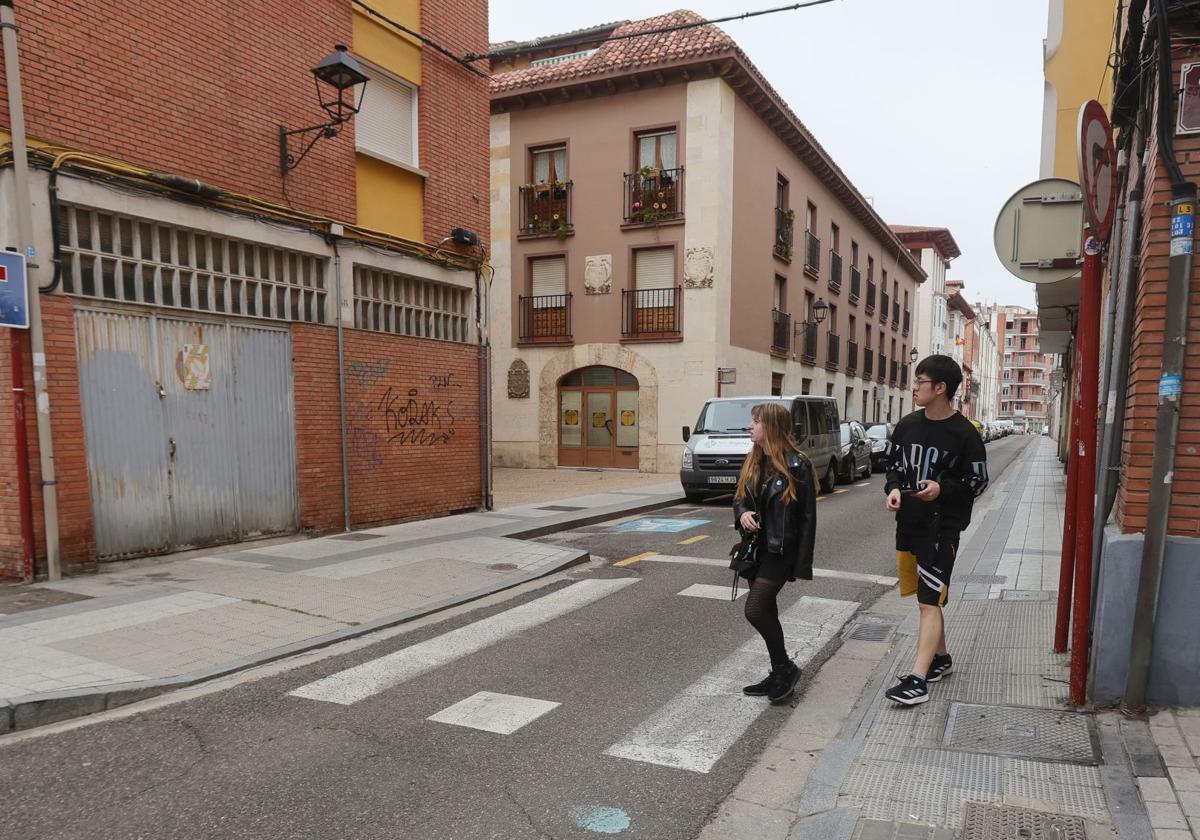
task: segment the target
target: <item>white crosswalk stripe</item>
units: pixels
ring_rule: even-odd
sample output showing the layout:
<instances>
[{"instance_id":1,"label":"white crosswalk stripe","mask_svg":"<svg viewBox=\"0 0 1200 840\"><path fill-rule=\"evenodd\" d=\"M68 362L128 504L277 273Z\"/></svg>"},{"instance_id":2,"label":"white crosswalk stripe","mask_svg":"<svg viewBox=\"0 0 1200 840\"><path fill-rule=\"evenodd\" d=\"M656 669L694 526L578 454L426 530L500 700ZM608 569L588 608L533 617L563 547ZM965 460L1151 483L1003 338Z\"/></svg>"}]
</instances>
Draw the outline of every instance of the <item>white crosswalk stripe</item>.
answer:
<instances>
[{"instance_id":1,"label":"white crosswalk stripe","mask_svg":"<svg viewBox=\"0 0 1200 840\"><path fill-rule=\"evenodd\" d=\"M557 702L541 700L533 698L482 691L427 718L431 721L466 727L504 735L511 734L561 705Z\"/></svg>"},{"instance_id":2,"label":"white crosswalk stripe","mask_svg":"<svg viewBox=\"0 0 1200 840\"><path fill-rule=\"evenodd\" d=\"M290 692L291 696L344 705L350 705L430 671L613 594L636 582L637 578L583 580L550 594L422 642L305 685Z\"/></svg>"},{"instance_id":3,"label":"white crosswalk stripe","mask_svg":"<svg viewBox=\"0 0 1200 840\"><path fill-rule=\"evenodd\" d=\"M813 572L814 578L831 578L867 582L889 587L896 585L898 578L891 576L860 573L842 570L814 568ZM642 558L639 562L703 565L728 569L729 563L728 559L675 555L653 555Z\"/></svg>"},{"instance_id":4,"label":"white crosswalk stripe","mask_svg":"<svg viewBox=\"0 0 1200 840\"><path fill-rule=\"evenodd\" d=\"M612 756L706 774L768 706L764 699L742 696L741 686L762 679L765 659L762 641L756 636L684 690L619 742L605 751ZM803 596L780 616L789 651L802 669L839 631L859 607L859 603Z\"/></svg>"}]
</instances>

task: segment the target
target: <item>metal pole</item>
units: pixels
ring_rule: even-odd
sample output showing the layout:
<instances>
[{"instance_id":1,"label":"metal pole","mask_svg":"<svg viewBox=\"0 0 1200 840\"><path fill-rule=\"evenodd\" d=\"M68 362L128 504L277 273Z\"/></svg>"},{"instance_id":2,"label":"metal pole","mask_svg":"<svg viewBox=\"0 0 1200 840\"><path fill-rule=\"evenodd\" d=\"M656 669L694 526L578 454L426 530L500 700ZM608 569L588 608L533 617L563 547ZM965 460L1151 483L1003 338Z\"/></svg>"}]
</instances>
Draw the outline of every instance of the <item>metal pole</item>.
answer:
<instances>
[{"instance_id":1,"label":"metal pole","mask_svg":"<svg viewBox=\"0 0 1200 840\"><path fill-rule=\"evenodd\" d=\"M9 337L13 400L14 436L22 543L22 577L25 582L31 582L34 577L34 532L30 492L31 486L28 457L26 428L23 347L23 338L18 330L9 329Z\"/></svg>"},{"instance_id":2,"label":"metal pole","mask_svg":"<svg viewBox=\"0 0 1200 840\"><path fill-rule=\"evenodd\" d=\"M31 270L28 274L30 331L40 462L48 579L55 580L61 579L61 566L55 472L44 337L38 285ZM0 30L2 37L6 76L6 84L12 140L16 215L20 250L29 258L34 254L32 212L30 200L28 159L20 79L17 33L12 0L0 0Z\"/></svg>"},{"instance_id":3,"label":"metal pole","mask_svg":"<svg viewBox=\"0 0 1200 840\"><path fill-rule=\"evenodd\" d=\"M1078 403L1080 395L1078 384L1079 347L1077 342L1072 350L1071 403L1072 407L1067 454L1068 467L1058 594L1055 629L1054 651L1059 653L1066 652L1068 644L1071 602L1074 576L1076 529L1077 488L1079 471L1078 458L1074 456L1080 413Z\"/></svg>"},{"instance_id":4,"label":"metal pole","mask_svg":"<svg viewBox=\"0 0 1200 840\"><path fill-rule=\"evenodd\" d=\"M1172 493L1172 480L1185 361L1189 288L1192 275L1192 259L1196 188L1195 184L1184 182L1173 185L1172 219L1164 333L1155 434L1155 442L1145 535L1132 634L1123 709L1139 712L1145 705L1168 524Z\"/></svg>"},{"instance_id":5,"label":"metal pole","mask_svg":"<svg viewBox=\"0 0 1200 840\"><path fill-rule=\"evenodd\" d=\"M334 267L337 302L336 334L337 338L337 355L341 460L343 492L343 525L345 533L351 531L351 509L348 454L348 440L346 412L345 366L342 279L341 261L337 237L330 237L334 250Z\"/></svg>"},{"instance_id":6,"label":"metal pole","mask_svg":"<svg viewBox=\"0 0 1200 840\"><path fill-rule=\"evenodd\" d=\"M1098 383L1101 265L1100 254L1102 246L1099 240L1085 232L1084 261L1081 282L1079 318L1076 329L1079 379L1078 432L1073 459L1079 459L1075 502L1076 514L1075 551L1070 671L1071 700L1077 706L1086 702L1086 681L1090 639L1090 615L1092 548L1091 539L1094 511Z\"/></svg>"}]
</instances>

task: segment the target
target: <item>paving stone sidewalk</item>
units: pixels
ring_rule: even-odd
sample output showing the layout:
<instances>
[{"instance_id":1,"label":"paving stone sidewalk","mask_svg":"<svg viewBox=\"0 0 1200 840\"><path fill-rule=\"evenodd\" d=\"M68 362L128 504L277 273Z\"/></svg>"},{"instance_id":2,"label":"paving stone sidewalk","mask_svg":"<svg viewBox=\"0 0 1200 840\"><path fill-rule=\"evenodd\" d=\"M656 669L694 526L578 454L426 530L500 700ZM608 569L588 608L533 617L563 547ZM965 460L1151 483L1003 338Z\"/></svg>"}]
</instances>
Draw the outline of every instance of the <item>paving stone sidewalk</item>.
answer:
<instances>
[{"instance_id":1,"label":"paving stone sidewalk","mask_svg":"<svg viewBox=\"0 0 1200 840\"><path fill-rule=\"evenodd\" d=\"M1080 712L1069 705L1068 656L1051 653L1065 481L1051 440L1042 437L1031 444L977 507L974 523L961 542L946 619L948 646L954 658L954 672L931 686L931 701L916 707L899 707L884 698L882 692L911 667L917 632L916 606L889 594L873 609L881 623L895 622L893 654L885 657L838 737L827 745L807 778L789 840L864 840L1041 837L1082 838L1151 838L1156 806L1138 792L1129 757L1128 728L1116 713ZM1157 783L1148 794L1162 798L1163 819L1186 830L1181 809L1197 803L1190 798L1166 803L1167 788ZM1171 719L1173 744L1186 746L1191 717ZM1194 762L1181 782L1196 782ZM1158 840L1182 840L1183 835L1157 833Z\"/></svg>"},{"instance_id":2,"label":"paving stone sidewalk","mask_svg":"<svg viewBox=\"0 0 1200 840\"><path fill-rule=\"evenodd\" d=\"M94 712L399 623L526 582L587 559L586 551L522 539L669 505L683 499L678 483L668 480L655 484L476 513L376 528L315 539L300 539L112 565L99 574L25 586L5 601L34 607L0 615L0 646L5 662L0 674L0 732L26 728Z\"/></svg>"}]
</instances>

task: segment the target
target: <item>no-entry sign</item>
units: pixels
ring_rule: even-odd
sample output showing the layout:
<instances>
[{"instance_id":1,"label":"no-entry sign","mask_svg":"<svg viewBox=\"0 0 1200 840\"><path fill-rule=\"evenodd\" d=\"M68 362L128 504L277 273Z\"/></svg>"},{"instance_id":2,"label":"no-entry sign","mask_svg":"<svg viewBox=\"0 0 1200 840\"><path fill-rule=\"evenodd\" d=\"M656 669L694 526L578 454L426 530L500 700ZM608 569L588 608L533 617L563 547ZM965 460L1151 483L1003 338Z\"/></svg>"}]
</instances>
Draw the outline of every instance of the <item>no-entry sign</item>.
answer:
<instances>
[{"instance_id":1,"label":"no-entry sign","mask_svg":"<svg viewBox=\"0 0 1200 840\"><path fill-rule=\"evenodd\" d=\"M1083 191L1085 212L1092 229L1090 234L1101 242L1107 241L1111 228L1116 200L1116 156L1110 123L1102 105L1094 99L1081 105L1078 121L1079 144L1077 157L1081 187Z\"/></svg>"}]
</instances>

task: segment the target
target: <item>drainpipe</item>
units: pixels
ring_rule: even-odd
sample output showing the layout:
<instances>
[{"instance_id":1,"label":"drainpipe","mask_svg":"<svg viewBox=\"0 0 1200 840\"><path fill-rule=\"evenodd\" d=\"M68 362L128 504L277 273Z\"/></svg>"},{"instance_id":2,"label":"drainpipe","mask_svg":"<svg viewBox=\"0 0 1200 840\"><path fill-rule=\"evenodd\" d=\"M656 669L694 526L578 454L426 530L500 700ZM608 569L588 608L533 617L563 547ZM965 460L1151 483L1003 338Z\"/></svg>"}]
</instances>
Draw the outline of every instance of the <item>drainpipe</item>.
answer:
<instances>
[{"instance_id":1,"label":"drainpipe","mask_svg":"<svg viewBox=\"0 0 1200 840\"><path fill-rule=\"evenodd\" d=\"M30 288L29 300L30 340L32 353L47 560L47 575L50 580L61 579L61 568L55 471L46 365L45 345L39 293L31 271L27 281ZM19 245L21 250L28 258L34 254L32 214L30 200L28 159L21 90L16 25L12 0L0 0L0 20L6 76L6 88L10 117L10 131L12 136L15 200Z\"/></svg>"},{"instance_id":2,"label":"drainpipe","mask_svg":"<svg viewBox=\"0 0 1200 840\"><path fill-rule=\"evenodd\" d=\"M484 321L483 313L485 306L483 299L482 268L476 268L475 275L476 322L478 345L478 392L479 396L481 493L482 508L489 511L494 509L492 473L492 432L491 395L492 389L491 366L491 347Z\"/></svg>"},{"instance_id":3,"label":"drainpipe","mask_svg":"<svg viewBox=\"0 0 1200 840\"><path fill-rule=\"evenodd\" d=\"M8 329L12 380L14 435L22 545L22 578L24 582L32 582L34 575L34 536L31 499L30 495L31 483L28 458L25 413L24 364L23 338L17 329Z\"/></svg>"},{"instance_id":4,"label":"drainpipe","mask_svg":"<svg viewBox=\"0 0 1200 840\"><path fill-rule=\"evenodd\" d=\"M341 467L343 490L343 527L345 532L351 532L351 518L346 409L343 303L341 256L338 246L341 225L337 225L338 233L331 233L328 239L334 250L335 291L337 296L336 321L338 382L341 462Z\"/></svg>"}]
</instances>

